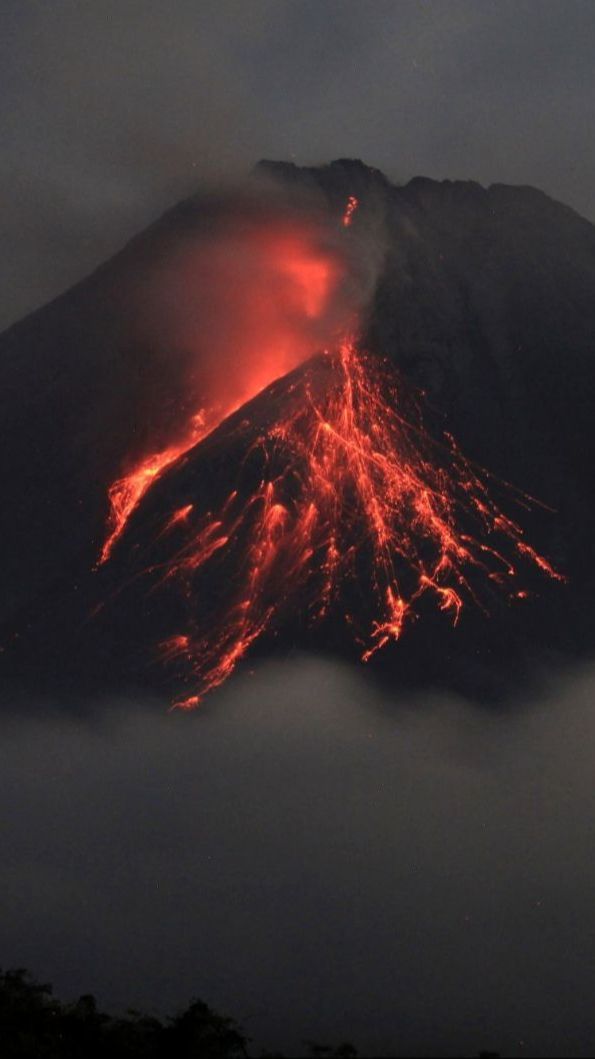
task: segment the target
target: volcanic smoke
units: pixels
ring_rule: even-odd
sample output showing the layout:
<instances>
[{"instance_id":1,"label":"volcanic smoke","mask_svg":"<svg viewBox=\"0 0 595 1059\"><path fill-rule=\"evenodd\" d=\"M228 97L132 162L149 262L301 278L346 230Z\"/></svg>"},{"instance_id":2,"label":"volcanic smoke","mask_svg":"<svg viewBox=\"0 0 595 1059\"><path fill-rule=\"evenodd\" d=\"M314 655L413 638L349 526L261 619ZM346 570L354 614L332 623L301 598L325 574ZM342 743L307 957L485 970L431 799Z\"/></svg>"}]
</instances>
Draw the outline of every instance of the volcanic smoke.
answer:
<instances>
[{"instance_id":1,"label":"volcanic smoke","mask_svg":"<svg viewBox=\"0 0 595 1059\"><path fill-rule=\"evenodd\" d=\"M275 417L248 447L234 488L216 511L206 510L198 495L166 515L144 570L153 590L176 587L185 602L188 621L161 644L162 659L182 663L189 692L174 705L187 710L198 705L206 693L225 682L260 636L273 635L298 617L308 626L330 619L347 625L365 663L421 616L422 600L433 602L455 625L466 602L487 608L492 585L513 599L528 595L517 579L530 566L552 579L563 578L526 540L521 525L498 508L488 489L489 475L470 464L449 434L436 439L424 428L420 402L388 363L365 353L344 318L342 338L332 333L328 351L314 356L312 325L332 319L336 331L338 314L329 311L346 272L338 253L322 247L314 229L290 224L259 233L256 273L238 294L238 319L231 328L241 338L241 370L229 383L228 399L194 409L170 443L144 456L109 487L110 515L99 564L107 563L148 490L202 443L235 410L300 363L304 366L286 379L287 400L275 406ZM351 226L358 203L350 196L341 220L344 228ZM527 509L533 501L509 487L510 502ZM236 312L233 289L229 316ZM230 247L223 250L226 271Z\"/></svg>"},{"instance_id":2,"label":"volcanic smoke","mask_svg":"<svg viewBox=\"0 0 595 1059\"><path fill-rule=\"evenodd\" d=\"M98 562L107 562L130 517L151 485L180 457L253 396L331 342L335 343L353 312L341 288L348 272L344 249L334 246L327 230L319 221L274 210L252 210L229 211L213 232L180 249L168 265L168 275L160 276L152 300L158 305L154 318L149 314L144 327L163 330L174 347L191 350L189 366L176 368L184 374L183 408L160 424L159 437L166 433L164 443L132 460L123 475L110 486L108 531Z\"/></svg>"}]
</instances>

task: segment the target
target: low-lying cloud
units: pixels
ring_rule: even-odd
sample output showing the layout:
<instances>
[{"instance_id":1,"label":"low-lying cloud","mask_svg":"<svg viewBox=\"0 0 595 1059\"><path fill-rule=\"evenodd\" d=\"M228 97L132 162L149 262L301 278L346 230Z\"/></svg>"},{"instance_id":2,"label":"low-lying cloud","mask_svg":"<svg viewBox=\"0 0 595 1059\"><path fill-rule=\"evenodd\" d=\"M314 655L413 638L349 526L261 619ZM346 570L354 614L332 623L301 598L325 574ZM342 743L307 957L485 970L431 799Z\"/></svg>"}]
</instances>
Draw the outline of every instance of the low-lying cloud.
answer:
<instances>
[{"instance_id":1,"label":"low-lying cloud","mask_svg":"<svg viewBox=\"0 0 595 1059\"><path fill-rule=\"evenodd\" d=\"M589 670L552 682L538 701L501 712L482 709L440 694L407 699L373 689L362 673L311 657L298 657L281 665L269 663L216 694L194 715L167 714L163 703L110 702L84 719L67 715L3 716L0 798L5 806L1 880L3 964L25 964L67 996L90 990L106 1005L138 1003L162 1012L199 995L240 1019L257 1042L299 1052L301 1038L354 1040L366 1054L448 1054L494 1048L510 1055L586 1055L594 1034L592 949L595 873L592 850L595 675Z\"/></svg>"}]
</instances>

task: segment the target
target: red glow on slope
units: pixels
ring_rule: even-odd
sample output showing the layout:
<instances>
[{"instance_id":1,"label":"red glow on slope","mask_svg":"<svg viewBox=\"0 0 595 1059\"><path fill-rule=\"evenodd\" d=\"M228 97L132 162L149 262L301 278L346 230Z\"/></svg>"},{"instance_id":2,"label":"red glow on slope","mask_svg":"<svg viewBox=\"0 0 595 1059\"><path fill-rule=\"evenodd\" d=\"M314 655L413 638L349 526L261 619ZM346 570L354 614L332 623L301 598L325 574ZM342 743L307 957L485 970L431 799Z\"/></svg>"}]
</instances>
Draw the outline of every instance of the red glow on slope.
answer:
<instances>
[{"instance_id":1,"label":"red glow on slope","mask_svg":"<svg viewBox=\"0 0 595 1059\"><path fill-rule=\"evenodd\" d=\"M451 442L436 444L417 420L407 421L399 413L399 391L393 375L378 361L362 355L350 341L331 357L330 380L322 396L315 395L313 368L304 384L303 398L257 442L267 472L248 496L232 493L218 513L193 516L184 527L185 542L174 557L161 567L161 582L175 582L192 605L188 630L161 645L165 659L182 658L191 667L193 693L175 704L181 708L194 708L206 693L226 680L259 637L280 627L289 615L300 610L314 623L332 613L353 628L364 661L401 636L404 628L418 616L420 600L428 598L456 624L466 601L477 601L476 583L497 582L511 598L523 596L515 582L520 564L536 565L545 575L561 578L551 565L525 543L522 528L502 513L489 497L485 482ZM222 586L217 621L201 612L201 576L217 577L218 564L237 551L234 582ZM364 610L376 613L364 629L359 615L345 608L346 595L365 594Z\"/></svg>"},{"instance_id":2,"label":"red glow on slope","mask_svg":"<svg viewBox=\"0 0 595 1059\"><path fill-rule=\"evenodd\" d=\"M156 560L145 572L158 578L156 587L177 586L188 608L188 627L161 643L162 658L170 663L180 659L190 671L191 693L175 704L181 709L195 708L206 693L224 683L260 636L274 634L299 614L310 625L331 617L350 628L364 662L401 636L429 601L456 625L468 601L483 606L488 586L499 586L510 599L525 599L529 593L516 582L521 571L534 567L545 576L562 580L561 575L525 541L522 528L498 508L488 493L485 475L471 466L448 434L438 443L423 428L418 408L390 369L347 340L335 352L313 359L287 391L290 398L245 454L259 462L257 480L244 485L240 466L238 485L214 513L193 501L171 511L153 542L172 539L177 549L172 557ZM286 225L217 242L211 249L205 274L220 348L238 355L233 362L214 355L205 370L206 390L217 397L209 412L196 413L188 426L174 428L171 443L142 458L109 488L110 517L100 562L106 562L149 488L188 450L200 444L227 415L321 348L319 328L342 278L338 258L322 251L310 232ZM351 195L341 220L348 228L359 201Z\"/></svg>"},{"instance_id":3,"label":"red glow on slope","mask_svg":"<svg viewBox=\"0 0 595 1059\"><path fill-rule=\"evenodd\" d=\"M110 509L107 535L100 553L99 564L103 564L110 558L113 548L122 534L131 515L138 506L146 493L163 472L182 455L201 440L214 424L208 425L205 413L199 412L192 419L190 429L178 443L146 457L130 473L115 481L108 490ZM185 517L178 511L172 516L172 520Z\"/></svg>"}]
</instances>

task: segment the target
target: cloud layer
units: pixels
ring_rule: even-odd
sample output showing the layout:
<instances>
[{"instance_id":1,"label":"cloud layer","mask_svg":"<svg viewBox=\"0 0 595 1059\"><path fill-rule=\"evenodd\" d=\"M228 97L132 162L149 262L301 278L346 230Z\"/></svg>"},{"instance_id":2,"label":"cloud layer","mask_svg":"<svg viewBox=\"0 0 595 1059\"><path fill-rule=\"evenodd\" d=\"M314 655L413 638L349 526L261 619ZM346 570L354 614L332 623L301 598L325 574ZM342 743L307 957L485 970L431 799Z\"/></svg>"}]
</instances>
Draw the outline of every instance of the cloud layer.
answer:
<instances>
[{"instance_id":1,"label":"cloud layer","mask_svg":"<svg viewBox=\"0 0 595 1059\"><path fill-rule=\"evenodd\" d=\"M356 671L300 656L279 669L270 664L219 693L195 716L166 715L161 704L113 702L92 719L46 716L2 718L0 799L12 809L3 822L0 900L5 910L0 939L4 964L26 964L66 996L92 989L106 1005L137 1003L168 1011L197 994L238 1017L258 1043L298 1049L301 1036L330 1040L351 1037L369 1054L473 1054L485 1046L509 1055L589 1055L594 1034L592 940L595 927L592 822L595 817L593 672L552 684L540 701L505 713L484 711L444 696L399 702L372 690Z\"/></svg>"}]
</instances>

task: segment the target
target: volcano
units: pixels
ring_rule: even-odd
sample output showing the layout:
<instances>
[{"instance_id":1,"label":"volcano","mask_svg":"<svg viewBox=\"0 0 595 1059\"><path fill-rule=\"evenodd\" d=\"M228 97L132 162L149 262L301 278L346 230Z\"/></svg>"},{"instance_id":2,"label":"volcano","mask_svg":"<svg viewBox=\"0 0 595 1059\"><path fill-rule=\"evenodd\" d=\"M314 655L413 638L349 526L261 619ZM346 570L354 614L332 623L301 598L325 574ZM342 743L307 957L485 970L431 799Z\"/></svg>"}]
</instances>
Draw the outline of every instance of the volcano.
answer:
<instances>
[{"instance_id":1,"label":"volcano","mask_svg":"<svg viewBox=\"0 0 595 1059\"><path fill-rule=\"evenodd\" d=\"M412 686L444 684L474 695L505 695L548 663L590 653L593 600L592 488L595 378L591 348L595 319L595 228L536 189L416 180L399 188L361 162L345 160L307 170L284 163L261 163L259 173L275 191L274 226L261 207L224 208L198 197L173 210L83 283L8 331L1 339L4 522L3 659L15 687L167 686L180 705L192 706L252 656L302 647L336 652L366 662L380 680ZM214 407L194 403L195 375L207 379L191 342L204 317L176 331L195 283L208 284L218 265L211 246L206 268L180 272L179 261L216 226L218 249L230 215L250 232L267 230L248 262L257 262L264 284L239 293L226 257L218 317L244 297L240 325L228 324L235 348L255 326L259 351L270 332L282 359L261 358L254 381L224 371ZM337 312L327 313L330 348L317 349L322 304L346 281L341 239L349 240L344 256L374 278L358 308L357 333L347 331ZM175 289L174 311L154 324L155 291ZM281 299L285 308L271 318L268 305ZM234 233L233 260L246 248ZM201 304L206 325L212 295Z\"/></svg>"}]
</instances>

